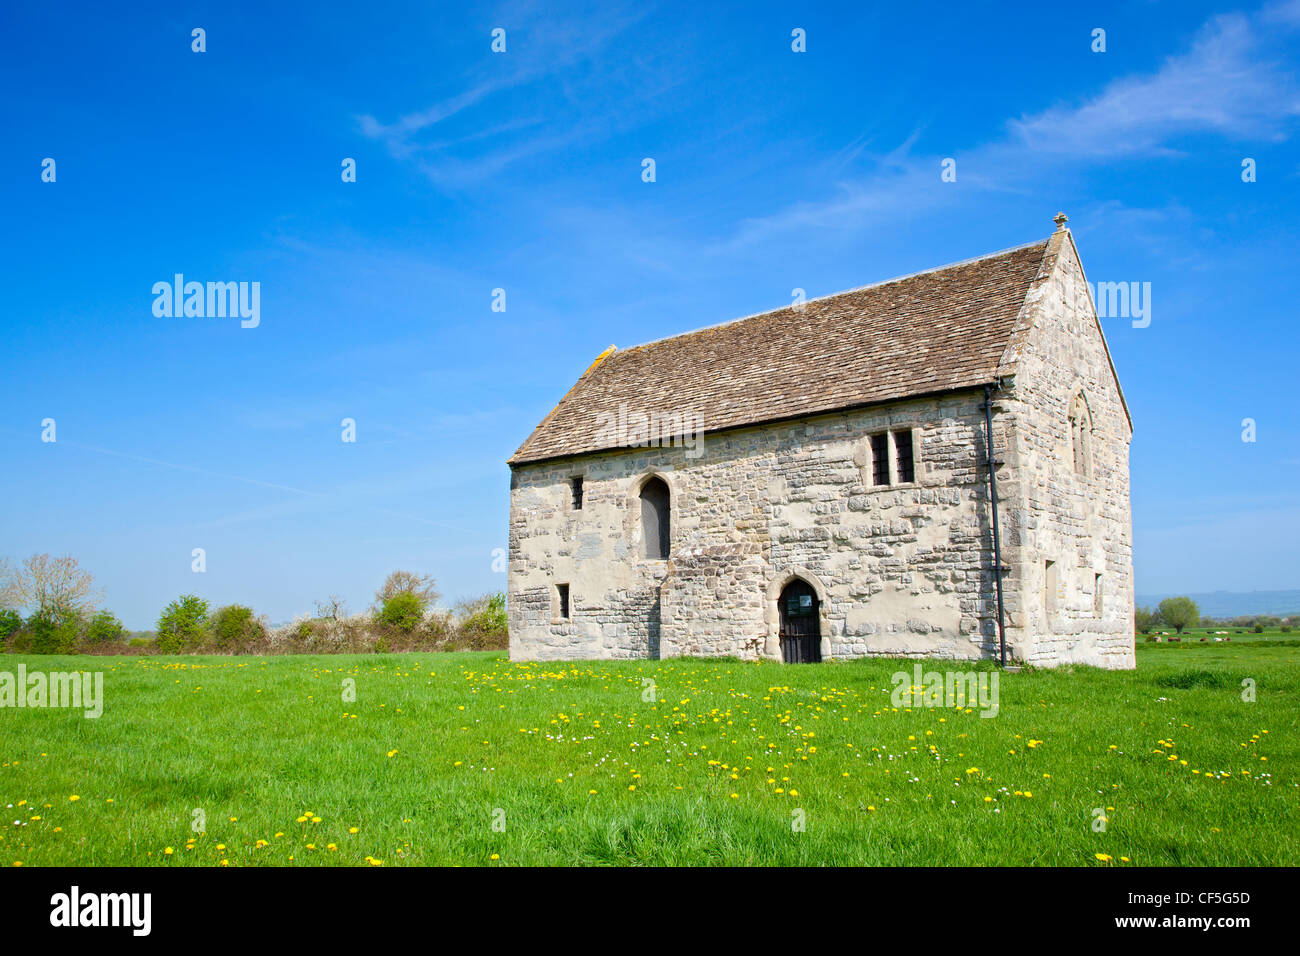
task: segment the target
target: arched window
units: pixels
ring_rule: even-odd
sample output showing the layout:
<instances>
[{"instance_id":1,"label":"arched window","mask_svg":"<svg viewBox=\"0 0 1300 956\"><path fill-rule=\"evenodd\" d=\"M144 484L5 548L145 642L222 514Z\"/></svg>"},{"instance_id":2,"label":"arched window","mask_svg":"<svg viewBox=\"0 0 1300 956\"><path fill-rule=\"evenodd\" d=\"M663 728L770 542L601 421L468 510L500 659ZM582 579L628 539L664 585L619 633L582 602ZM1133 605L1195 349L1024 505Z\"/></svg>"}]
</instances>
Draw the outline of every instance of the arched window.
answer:
<instances>
[{"instance_id":1,"label":"arched window","mask_svg":"<svg viewBox=\"0 0 1300 956\"><path fill-rule=\"evenodd\" d=\"M670 504L670 494L667 484L659 477L651 477L642 487L640 493L643 551L643 556L648 559L665 560L669 554L671 525Z\"/></svg>"},{"instance_id":2,"label":"arched window","mask_svg":"<svg viewBox=\"0 0 1300 956\"><path fill-rule=\"evenodd\" d=\"M1088 407L1082 392L1075 397L1070 409L1069 418L1070 436L1074 469L1076 473L1086 476L1090 473L1091 447L1091 422Z\"/></svg>"}]
</instances>

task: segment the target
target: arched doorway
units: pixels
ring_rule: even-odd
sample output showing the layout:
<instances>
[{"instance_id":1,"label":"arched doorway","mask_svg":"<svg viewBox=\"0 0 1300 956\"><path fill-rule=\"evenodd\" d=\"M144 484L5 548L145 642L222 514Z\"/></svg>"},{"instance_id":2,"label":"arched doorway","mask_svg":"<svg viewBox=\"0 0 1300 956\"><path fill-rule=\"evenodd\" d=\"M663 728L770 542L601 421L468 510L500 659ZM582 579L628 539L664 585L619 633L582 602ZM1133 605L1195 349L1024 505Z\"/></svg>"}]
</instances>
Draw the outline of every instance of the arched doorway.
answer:
<instances>
[{"instance_id":1,"label":"arched doorway","mask_svg":"<svg viewBox=\"0 0 1300 956\"><path fill-rule=\"evenodd\" d=\"M654 560L665 560L669 557L671 537L671 501L669 489L666 483L659 477L651 477L641 488L640 493L643 557Z\"/></svg>"},{"instance_id":2,"label":"arched doorway","mask_svg":"<svg viewBox=\"0 0 1300 956\"><path fill-rule=\"evenodd\" d=\"M820 610L818 597L813 587L805 581L796 578L788 583L782 591L778 602L780 650L783 661L787 663L821 662L820 639Z\"/></svg>"}]
</instances>

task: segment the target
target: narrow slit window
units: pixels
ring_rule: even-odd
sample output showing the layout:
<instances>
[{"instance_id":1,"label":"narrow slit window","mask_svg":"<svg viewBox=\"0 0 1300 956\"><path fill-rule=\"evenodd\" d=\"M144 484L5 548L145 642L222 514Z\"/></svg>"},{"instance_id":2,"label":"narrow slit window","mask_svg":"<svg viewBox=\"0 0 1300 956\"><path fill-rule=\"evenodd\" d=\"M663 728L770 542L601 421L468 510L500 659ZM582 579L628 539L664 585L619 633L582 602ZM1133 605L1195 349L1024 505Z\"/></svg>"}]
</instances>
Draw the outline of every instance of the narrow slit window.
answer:
<instances>
[{"instance_id":1,"label":"narrow slit window","mask_svg":"<svg viewBox=\"0 0 1300 956\"><path fill-rule=\"evenodd\" d=\"M576 476L571 479L571 497L573 510L582 510L583 504L583 478L580 476Z\"/></svg>"},{"instance_id":2,"label":"narrow slit window","mask_svg":"<svg viewBox=\"0 0 1300 956\"><path fill-rule=\"evenodd\" d=\"M900 483L913 483L915 478L913 451L913 437L911 429L895 432L894 437L898 479Z\"/></svg>"},{"instance_id":3,"label":"narrow slit window","mask_svg":"<svg viewBox=\"0 0 1300 956\"><path fill-rule=\"evenodd\" d=\"M1103 588L1103 575L1098 572L1095 576L1093 602L1094 600L1094 611L1097 616L1102 615L1104 593Z\"/></svg>"},{"instance_id":4,"label":"narrow slit window","mask_svg":"<svg viewBox=\"0 0 1300 956\"><path fill-rule=\"evenodd\" d=\"M888 437L887 433L871 436L871 445L873 476L873 485L882 486L890 484L890 473L888 453Z\"/></svg>"},{"instance_id":5,"label":"narrow slit window","mask_svg":"<svg viewBox=\"0 0 1300 956\"><path fill-rule=\"evenodd\" d=\"M1057 606L1058 582L1058 574L1056 562L1048 560L1045 564L1044 571L1044 591L1043 600L1045 611L1054 612Z\"/></svg>"},{"instance_id":6,"label":"narrow slit window","mask_svg":"<svg viewBox=\"0 0 1300 956\"><path fill-rule=\"evenodd\" d=\"M1074 472L1086 478L1090 474L1091 454L1091 422L1088 407L1084 397L1081 392L1075 398L1071 406L1068 420Z\"/></svg>"},{"instance_id":7,"label":"narrow slit window","mask_svg":"<svg viewBox=\"0 0 1300 956\"><path fill-rule=\"evenodd\" d=\"M570 589L568 584L557 584L557 590L558 596L559 618L563 620L570 620Z\"/></svg>"}]
</instances>

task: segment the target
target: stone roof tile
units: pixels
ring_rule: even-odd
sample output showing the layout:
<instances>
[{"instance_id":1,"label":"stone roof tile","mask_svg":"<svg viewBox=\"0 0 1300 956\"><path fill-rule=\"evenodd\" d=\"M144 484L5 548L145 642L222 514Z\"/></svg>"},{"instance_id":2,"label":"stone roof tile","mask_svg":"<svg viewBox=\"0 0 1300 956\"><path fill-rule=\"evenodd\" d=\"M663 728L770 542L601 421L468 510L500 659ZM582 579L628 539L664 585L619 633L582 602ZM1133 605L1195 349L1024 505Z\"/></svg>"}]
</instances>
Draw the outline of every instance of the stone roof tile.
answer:
<instances>
[{"instance_id":1,"label":"stone roof tile","mask_svg":"<svg viewBox=\"0 0 1300 956\"><path fill-rule=\"evenodd\" d=\"M801 312L792 306L626 349L611 351L594 363L509 460L512 465L589 453L619 446L609 439L608 421L625 405L627 413L692 414L706 432L969 387L994 381L1027 293L1038 275L1049 239L1007 251L806 302Z\"/></svg>"}]
</instances>

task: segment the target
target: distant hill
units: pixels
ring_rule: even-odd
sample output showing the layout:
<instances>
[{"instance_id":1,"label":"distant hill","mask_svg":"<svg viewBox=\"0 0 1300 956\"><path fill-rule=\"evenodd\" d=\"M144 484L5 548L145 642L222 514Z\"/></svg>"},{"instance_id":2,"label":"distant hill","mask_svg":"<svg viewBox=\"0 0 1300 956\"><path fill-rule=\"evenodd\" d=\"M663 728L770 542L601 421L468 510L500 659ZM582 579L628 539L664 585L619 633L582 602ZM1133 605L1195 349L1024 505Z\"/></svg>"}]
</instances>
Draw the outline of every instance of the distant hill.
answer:
<instances>
[{"instance_id":1,"label":"distant hill","mask_svg":"<svg viewBox=\"0 0 1300 956\"><path fill-rule=\"evenodd\" d=\"M1219 591L1188 594L1197 604L1203 616L1216 617L1231 617L1258 614L1281 616L1300 613L1300 589L1242 592ZM1155 607L1164 598L1176 595L1166 593L1157 595L1136 595L1136 605Z\"/></svg>"}]
</instances>

